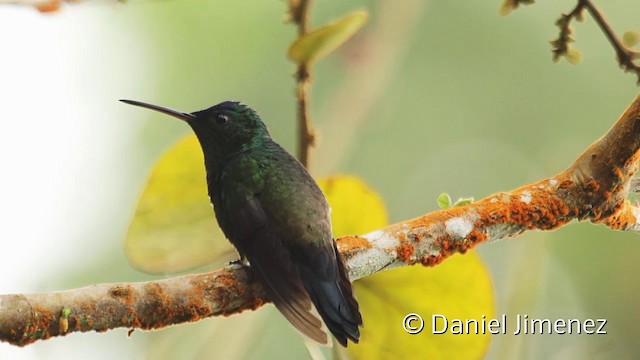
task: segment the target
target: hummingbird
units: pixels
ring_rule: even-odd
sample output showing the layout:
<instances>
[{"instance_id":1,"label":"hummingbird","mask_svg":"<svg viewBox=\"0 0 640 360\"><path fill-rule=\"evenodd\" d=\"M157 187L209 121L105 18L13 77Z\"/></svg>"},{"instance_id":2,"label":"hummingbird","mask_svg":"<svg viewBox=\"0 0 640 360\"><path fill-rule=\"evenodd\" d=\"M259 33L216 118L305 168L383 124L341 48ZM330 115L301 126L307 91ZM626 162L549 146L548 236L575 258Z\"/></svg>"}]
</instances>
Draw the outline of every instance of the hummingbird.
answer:
<instances>
[{"instance_id":1,"label":"hummingbird","mask_svg":"<svg viewBox=\"0 0 640 360\"><path fill-rule=\"evenodd\" d=\"M120 100L125 103L157 111L184 121L192 128L203 150L208 192L220 228L261 283L275 306L294 327L307 337L321 344L329 344L328 329L342 346L347 346L347 340L358 343L360 334L359 329L363 322L344 263L338 251L332 233L329 206L324 195L306 169L290 154L272 139L266 125L255 110L240 102L226 101L200 111L185 113L164 107L131 100Z\"/></svg>"}]
</instances>

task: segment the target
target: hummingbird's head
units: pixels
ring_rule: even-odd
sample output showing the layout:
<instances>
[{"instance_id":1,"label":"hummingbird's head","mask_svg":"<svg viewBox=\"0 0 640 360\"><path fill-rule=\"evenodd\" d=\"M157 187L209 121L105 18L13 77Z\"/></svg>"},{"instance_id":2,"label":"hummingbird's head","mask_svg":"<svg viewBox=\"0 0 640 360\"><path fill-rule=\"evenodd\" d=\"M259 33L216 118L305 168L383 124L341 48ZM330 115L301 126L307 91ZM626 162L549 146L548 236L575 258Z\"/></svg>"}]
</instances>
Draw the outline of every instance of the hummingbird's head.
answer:
<instances>
[{"instance_id":1,"label":"hummingbird's head","mask_svg":"<svg viewBox=\"0 0 640 360\"><path fill-rule=\"evenodd\" d=\"M187 122L202 141L216 143L228 150L241 150L237 147L243 148L251 145L256 141L270 136L266 126L255 111L247 105L237 102L229 101L225 101L207 109L195 112L191 114L195 118Z\"/></svg>"},{"instance_id":2,"label":"hummingbird's head","mask_svg":"<svg viewBox=\"0 0 640 360\"><path fill-rule=\"evenodd\" d=\"M261 140L270 138L267 128L255 111L246 105L238 102L226 101L203 110L190 113L185 113L159 106L130 100L121 100L125 103L150 109L178 118L188 123L196 134L202 146L206 156L220 157L246 148Z\"/></svg>"}]
</instances>

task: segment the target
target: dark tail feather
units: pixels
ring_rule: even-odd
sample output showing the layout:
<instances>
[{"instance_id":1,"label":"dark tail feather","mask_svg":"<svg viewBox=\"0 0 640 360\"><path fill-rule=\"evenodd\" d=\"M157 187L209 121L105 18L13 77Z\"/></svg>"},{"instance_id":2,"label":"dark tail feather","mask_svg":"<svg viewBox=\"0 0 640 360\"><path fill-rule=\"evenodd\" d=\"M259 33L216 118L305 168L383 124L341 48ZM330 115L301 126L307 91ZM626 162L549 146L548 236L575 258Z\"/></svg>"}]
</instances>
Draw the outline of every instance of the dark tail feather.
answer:
<instances>
[{"instance_id":1,"label":"dark tail feather","mask_svg":"<svg viewBox=\"0 0 640 360\"><path fill-rule=\"evenodd\" d=\"M265 285L265 289L269 295L274 304L278 309L293 326L308 337L317 342L322 344L326 344L328 340L321 323L311 312L311 303L304 293L296 291L295 282L288 282L284 274L274 280L267 275L271 272L267 270L263 266L257 265L255 261L252 265L261 281Z\"/></svg>"},{"instance_id":2,"label":"dark tail feather","mask_svg":"<svg viewBox=\"0 0 640 360\"><path fill-rule=\"evenodd\" d=\"M352 286L341 258L336 249L334 244L335 257L337 265L337 274L333 271L327 272L332 275L322 279L317 274L327 275L324 273L313 272L308 268L304 266L300 267L302 279L316 308L330 331L342 346L347 346L348 339L358 344L360 334L359 327L363 324L361 315L359 311L359 306L353 295ZM336 266L332 264L329 266Z\"/></svg>"}]
</instances>

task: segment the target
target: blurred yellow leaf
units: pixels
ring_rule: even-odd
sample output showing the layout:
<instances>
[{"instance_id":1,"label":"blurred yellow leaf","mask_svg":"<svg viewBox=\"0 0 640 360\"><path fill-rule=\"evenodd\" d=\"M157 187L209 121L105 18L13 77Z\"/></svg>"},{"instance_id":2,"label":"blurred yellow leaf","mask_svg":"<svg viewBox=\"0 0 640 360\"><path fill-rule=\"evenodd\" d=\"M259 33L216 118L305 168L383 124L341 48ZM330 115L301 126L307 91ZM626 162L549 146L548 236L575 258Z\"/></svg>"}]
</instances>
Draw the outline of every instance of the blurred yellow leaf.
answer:
<instances>
[{"instance_id":1,"label":"blurred yellow leaf","mask_svg":"<svg viewBox=\"0 0 640 360\"><path fill-rule=\"evenodd\" d=\"M211 204L208 199L202 151L195 135L188 135L163 155L154 167L146 187L138 203L135 215L130 225L125 243L125 252L131 264L140 270L151 273L167 273L178 272L209 264L216 260L221 261L230 260L237 256L216 222Z\"/></svg>"},{"instance_id":2,"label":"blurred yellow leaf","mask_svg":"<svg viewBox=\"0 0 640 360\"><path fill-rule=\"evenodd\" d=\"M482 357L487 350L491 339L491 334L469 335L458 335L447 332L443 334L432 334L432 314L442 314L448 319L450 329L452 319L476 319L480 323L484 314L487 320L495 317L495 303L491 279L484 264L476 253L471 251L464 255L456 255L434 268L427 268L418 266L401 268L376 274L355 282L355 289L361 308L365 324L361 332L361 340L359 344L347 347L349 352L355 359L409 359L420 353L420 358L431 359L477 359ZM419 334L411 335L404 331L402 324L403 318L410 313L416 313L424 319L424 329ZM438 331L443 327L443 320L437 320Z\"/></svg>"},{"instance_id":3,"label":"blurred yellow leaf","mask_svg":"<svg viewBox=\"0 0 640 360\"><path fill-rule=\"evenodd\" d=\"M340 237L346 235L351 235L362 234L388 225L388 214L381 197L366 185L363 181L358 178L350 176L335 176L319 180L318 184L325 195L331 207L331 211L332 225L334 237Z\"/></svg>"},{"instance_id":4,"label":"blurred yellow leaf","mask_svg":"<svg viewBox=\"0 0 640 360\"><path fill-rule=\"evenodd\" d=\"M479 257L472 251L463 256L456 255L434 268L408 267L380 273L355 282L355 291L360 304L365 325L363 329L360 344L348 346L347 351L354 359L397 359L412 358L419 353L421 358L436 359L476 359L483 356L490 342L490 335L456 335L449 333L435 335L431 333L431 314L441 314L450 319L474 319L481 321L484 314L487 320L495 317L494 296L489 273ZM318 181L332 208L332 222L335 236L365 233L388 225L387 214L382 199L360 179L347 176L338 176ZM402 321L408 313L416 313L422 316L425 322L424 330L419 334L411 335L403 330ZM441 320L437 325L442 326Z\"/></svg>"},{"instance_id":5,"label":"blurred yellow leaf","mask_svg":"<svg viewBox=\"0 0 640 360\"><path fill-rule=\"evenodd\" d=\"M289 58L300 64L310 64L319 60L328 55L354 35L365 23L368 17L367 12L360 10L353 12L338 20L313 30L294 41L290 46L288 52Z\"/></svg>"}]
</instances>

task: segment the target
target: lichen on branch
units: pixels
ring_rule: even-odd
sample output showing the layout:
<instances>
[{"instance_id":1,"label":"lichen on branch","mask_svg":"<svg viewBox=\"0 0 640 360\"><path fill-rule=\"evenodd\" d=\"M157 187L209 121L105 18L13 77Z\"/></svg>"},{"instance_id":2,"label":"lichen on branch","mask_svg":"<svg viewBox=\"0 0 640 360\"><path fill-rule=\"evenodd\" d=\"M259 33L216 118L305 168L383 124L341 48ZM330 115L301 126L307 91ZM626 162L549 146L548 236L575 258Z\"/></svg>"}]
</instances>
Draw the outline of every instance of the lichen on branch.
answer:
<instances>
[{"instance_id":1,"label":"lichen on branch","mask_svg":"<svg viewBox=\"0 0 640 360\"><path fill-rule=\"evenodd\" d=\"M231 314L260 307L266 300L266 296L258 282L253 282L247 269L237 265L231 265L212 273L181 276L158 281L124 284L104 284L66 291L26 295L20 294L0 296L0 340L20 346L57 336L63 336L69 333L93 331L101 332L118 327L149 330L161 328L176 324L197 321L206 317Z\"/></svg>"}]
</instances>

